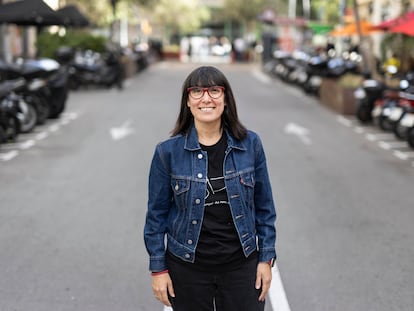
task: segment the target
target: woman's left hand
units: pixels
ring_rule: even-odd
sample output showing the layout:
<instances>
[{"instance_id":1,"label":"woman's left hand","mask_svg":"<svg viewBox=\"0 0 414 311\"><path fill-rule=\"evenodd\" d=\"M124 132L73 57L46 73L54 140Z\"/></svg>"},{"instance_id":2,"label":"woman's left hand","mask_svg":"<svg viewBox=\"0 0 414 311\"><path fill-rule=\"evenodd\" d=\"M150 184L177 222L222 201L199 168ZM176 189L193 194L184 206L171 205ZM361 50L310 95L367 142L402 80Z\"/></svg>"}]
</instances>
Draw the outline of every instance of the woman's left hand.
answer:
<instances>
[{"instance_id":1,"label":"woman's left hand","mask_svg":"<svg viewBox=\"0 0 414 311\"><path fill-rule=\"evenodd\" d=\"M257 267L257 272L255 286L256 290L261 288L261 292L259 297L259 301L264 301L267 293L270 287L271 282L272 278L272 273L271 266L269 263L265 262L260 262Z\"/></svg>"}]
</instances>

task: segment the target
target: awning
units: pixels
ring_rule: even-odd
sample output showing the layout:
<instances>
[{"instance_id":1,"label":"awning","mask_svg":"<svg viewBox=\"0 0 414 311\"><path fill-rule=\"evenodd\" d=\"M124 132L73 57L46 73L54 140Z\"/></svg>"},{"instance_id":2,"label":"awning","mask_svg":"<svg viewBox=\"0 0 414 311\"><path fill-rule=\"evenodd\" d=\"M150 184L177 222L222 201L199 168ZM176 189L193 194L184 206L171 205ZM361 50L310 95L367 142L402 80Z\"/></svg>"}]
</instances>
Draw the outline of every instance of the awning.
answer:
<instances>
[{"instance_id":1,"label":"awning","mask_svg":"<svg viewBox=\"0 0 414 311\"><path fill-rule=\"evenodd\" d=\"M410 20L406 20L408 21L398 23L396 26L389 28L389 32L396 33L400 33L405 34L410 36L414 36L414 15L413 18Z\"/></svg>"},{"instance_id":2,"label":"awning","mask_svg":"<svg viewBox=\"0 0 414 311\"><path fill-rule=\"evenodd\" d=\"M79 11L79 9L74 5L68 5L56 11L60 14L61 14L65 25L67 26L80 27L85 27L90 25L90 23L87 17Z\"/></svg>"},{"instance_id":3,"label":"awning","mask_svg":"<svg viewBox=\"0 0 414 311\"><path fill-rule=\"evenodd\" d=\"M384 21L381 23L374 26L375 28L383 30L386 30L393 27L398 25L398 24L406 22L410 20L414 19L414 11L410 11L396 18Z\"/></svg>"},{"instance_id":4,"label":"awning","mask_svg":"<svg viewBox=\"0 0 414 311\"><path fill-rule=\"evenodd\" d=\"M332 36L347 36L356 35L358 34L358 30L357 23L354 22L341 27L334 30L329 33ZM362 36L363 35L367 35L372 33L373 32L378 31L378 29L374 27L374 25L368 22L364 21L360 21L360 27Z\"/></svg>"},{"instance_id":5,"label":"awning","mask_svg":"<svg viewBox=\"0 0 414 311\"><path fill-rule=\"evenodd\" d=\"M333 30L333 26L331 25L323 24L313 23L309 22L307 26L311 29L314 34L324 34L328 33Z\"/></svg>"},{"instance_id":6,"label":"awning","mask_svg":"<svg viewBox=\"0 0 414 311\"><path fill-rule=\"evenodd\" d=\"M38 26L63 25L63 21L59 13L58 13L51 8L44 2L41 0L22 0L0 5L0 23L7 23L27 26L31 25Z\"/></svg>"}]
</instances>

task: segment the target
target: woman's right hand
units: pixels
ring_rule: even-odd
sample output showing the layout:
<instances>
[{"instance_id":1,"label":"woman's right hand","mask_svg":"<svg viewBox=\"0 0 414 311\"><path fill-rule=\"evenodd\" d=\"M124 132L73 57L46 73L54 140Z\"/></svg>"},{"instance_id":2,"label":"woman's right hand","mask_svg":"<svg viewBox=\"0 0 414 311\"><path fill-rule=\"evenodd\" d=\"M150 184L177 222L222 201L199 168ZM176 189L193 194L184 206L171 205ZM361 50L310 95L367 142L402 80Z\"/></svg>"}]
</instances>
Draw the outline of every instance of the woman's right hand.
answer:
<instances>
[{"instance_id":1,"label":"woman's right hand","mask_svg":"<svg viewBox=\"0 0 414 311\"><path fill-rule=\"evenodd\" d=\"M171 302L169 301L168 294L172 297L175 297L172 281L170 277L168 272L152 276L152 286L155 297L157 299L167 306L171 306Z\"/></svg>"}]
</instances>

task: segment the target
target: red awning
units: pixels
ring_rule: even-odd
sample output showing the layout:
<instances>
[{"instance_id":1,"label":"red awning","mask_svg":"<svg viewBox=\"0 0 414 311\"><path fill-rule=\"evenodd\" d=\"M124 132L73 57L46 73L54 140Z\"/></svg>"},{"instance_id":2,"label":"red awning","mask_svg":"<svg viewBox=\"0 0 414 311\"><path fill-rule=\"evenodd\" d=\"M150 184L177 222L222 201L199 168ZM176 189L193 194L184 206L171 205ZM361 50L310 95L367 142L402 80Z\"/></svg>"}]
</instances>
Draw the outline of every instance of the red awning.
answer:
<instances>
[{"instance_id":1,"label":"red awning","mask_svg":"<svg viewBox=\"0 0 414 311\"><path fill-rule=\"evenodd\" d=\"M386 30L399 24L410 20L414 19L414 11L410 11L396 18L384 21L381 23L374 26L375 28L383 30Z\"/></svg>"},{"instance_id":2,"label":"red awning","mask_svg":"<svg viewBox=\"0 0 414 311\"><path fill-rule=\"evenodd\" d=\"M389 31L393 33L400 33L405 34L410 36L414 36L414 15L413 18L410 20L406 20L408 21L398 23L396 26L390 28Z\"/></svg>"}]
</instances>

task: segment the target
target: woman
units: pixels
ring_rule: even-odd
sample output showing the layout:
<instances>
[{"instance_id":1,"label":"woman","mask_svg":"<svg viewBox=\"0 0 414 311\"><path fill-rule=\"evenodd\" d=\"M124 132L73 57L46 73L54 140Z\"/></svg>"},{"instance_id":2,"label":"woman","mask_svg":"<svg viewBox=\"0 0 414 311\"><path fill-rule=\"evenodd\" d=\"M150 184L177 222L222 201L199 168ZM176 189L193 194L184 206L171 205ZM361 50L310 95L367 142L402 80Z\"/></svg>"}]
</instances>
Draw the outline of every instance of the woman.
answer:
<instances>
[{"instance_id":1,"label":"woman","mask_svg":"<svg viewBox=\"0 0 414 311\"><path fill-rule=\"evenodd\" d=\"M221 71L212 66L202 66L190 73L183 85L180 112L171 138L157 145L152 162L149 177L149 197L144 236L147 249L150 256L150 270L152 274L152 285L155 297L167 306L172 306L175 311L246 311L264 310L264 300L271 283L271 267L276 256L275 249L276 230L275 225L276 215L264 152L258 135L246 129L239 121L234 97L229 82Z\"/></svg>"}]
</instances>

